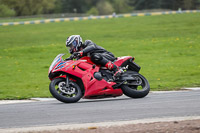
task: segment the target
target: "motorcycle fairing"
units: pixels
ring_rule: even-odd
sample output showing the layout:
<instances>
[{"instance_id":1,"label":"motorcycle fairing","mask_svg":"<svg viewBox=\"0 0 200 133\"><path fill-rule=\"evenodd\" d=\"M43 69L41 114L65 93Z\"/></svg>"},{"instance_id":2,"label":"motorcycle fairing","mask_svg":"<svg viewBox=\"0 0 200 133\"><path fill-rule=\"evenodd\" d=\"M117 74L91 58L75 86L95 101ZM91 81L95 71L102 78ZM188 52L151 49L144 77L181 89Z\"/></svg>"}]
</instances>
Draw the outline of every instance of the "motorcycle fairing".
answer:
<instances>
[{"instance_id":1,"label":"motorcycle fairing","mask_svg":"<svg viewBox=\"0 0 200 133\"><path fill-rule=\"evenodd\" d=\"M106 97L113 97L122 95L123 93L121 89L120 89L115 88L114 90L112 86L116 84L115 82L108 82L104 79L100 80L100 81L94 78L94 74L95 72L99 72L100 66L96 65L91 61L89 57L84 57L76 61L72 60L66 61L63 60L62 57L64 54L61 55L57 56L60 59L54 59L58 62L56 62L51 70L49 70L49 76L50 78L51 80L56 77L54 77L50 76L51 74L64 72L67 74L72 75L81 79L83 84L85 93L84 94L83 98L95 98L95 97L99 98L99 96ZM119 57L114 63L118 66L123 65L121 64L127 60L133 58L130 56L126 56L122 57ZM56 78L61 77L66 77L62 75L60 77L58 74Z\"/></svg>"},{"instance_id":2,"label":"motorcycle fairing","mask_svg":"<svg viewBox=\"0 0 200 133\"><path fill-rule=\"evenodd\" d=\"M83 83L85 87L85 91L84 98L95 98L95 96L101 96L99 95L109 96L109 95L113 97L114 96L119 96L123 94L122 90L120 89L114 89L111 87L117 83L113 82L108 82L103 79L100 81L94 78L93 75L88 76L89 78L91 77L91 80L89 82L85 81L84 77L83 80L82 78L83 82Z\"/></svg>"},{"instance_id":3,"label":"motorcycle fairing","mask_svg":"<svg viewBox=\"0 0 200 133\"><path fill-rule=\"evenodd\" d=\"M128 56L124 56L122 57L118 57L116 61L114 63L115 65L120 66L126 61L134 57Z\"/></svg>"}]
</instances>

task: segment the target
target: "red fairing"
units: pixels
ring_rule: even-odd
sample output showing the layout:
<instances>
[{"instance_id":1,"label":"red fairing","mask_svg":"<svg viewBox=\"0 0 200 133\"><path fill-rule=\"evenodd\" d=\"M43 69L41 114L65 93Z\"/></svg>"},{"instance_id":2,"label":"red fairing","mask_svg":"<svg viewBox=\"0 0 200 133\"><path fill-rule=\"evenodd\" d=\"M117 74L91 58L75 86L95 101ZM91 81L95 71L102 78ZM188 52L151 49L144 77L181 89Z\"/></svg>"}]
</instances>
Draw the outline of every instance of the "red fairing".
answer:
<instances>
[{"instance_id":1,"label":"red fairing","mask_svg":"<svg viewBox=\"0 0 200 133\"><path fill-rule=\"evenodd\" d=\"M92 62L90 57L84 56L86 57L83 57L77 61L84 61L90 64L96 64Z\"/></svg>"},{"instance_id":2,"label":"red fairing","mask_svg":"<svg viewBox=\"0 0 200 133\"><path fill-rule=\"evenodd\" d=\"M123 93L121 89L113 89L112 86L113 85L117 83L111 82L109 83L107 82L103 79L102 81L94 80L94 81L89 83L88 85L89 85L86 91L85 90L84 98L88 98L89 99L93 97L94 96L100 96L107 95L111 95L112 97L121 96Z\"/></svg>"},{"instance_id":3,"label":"red fairing","mask_svg":"<svg viewBox=\"0 0 200 133\"><path fill-rule=\"evenodd\" d=\"M114 62L115 65L120 66L122 65L122 63L129 59L134 58L130 56L122 56L124 57L119 57L118 56L117 61Z\"/></svg>"},{"instance_id":4,"label":"red fairing","mask_svg":"<svg viewBox=\"0 0 200 133\"><path fill-rule=\"evenodd\" d=\"M121 89L120 88L114 89L113 90L113 85L117 84L114 82L108 82L105 80L104 79L98 80L94 77L94 73L99 72L100 66L96 65L91 61L90 57L84 57L78 60L70 60L66 61L62 60L62 56L64 55L57 56L54 61L58 61L53 64L54 62L52 64L49 70L49 76L50 80L62 77L62 78L66 78L66 75L68 75L70 80L75 81L77 81L77 78L81 80L83 84L84 88L84 94L83 98L88 98L102 97L103 99L104 95L106 97L110 96L111 97L121 96L123 93ZM124 57L119 57L115 63L118 67L119 66L125 61L133 57L129 56L126 56Z\"/></svg>"}]
</instances>

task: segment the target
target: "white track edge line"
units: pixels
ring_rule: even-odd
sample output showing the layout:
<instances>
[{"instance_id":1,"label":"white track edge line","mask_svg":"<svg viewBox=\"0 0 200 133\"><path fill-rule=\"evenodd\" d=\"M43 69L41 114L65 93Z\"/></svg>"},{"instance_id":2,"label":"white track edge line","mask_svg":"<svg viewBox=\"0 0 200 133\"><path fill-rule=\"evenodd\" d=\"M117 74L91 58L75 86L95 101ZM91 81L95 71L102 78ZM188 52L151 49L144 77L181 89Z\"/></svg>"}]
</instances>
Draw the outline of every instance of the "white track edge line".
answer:
<instances>
[{"instance_id":1,"label":"white track edge line","mask_svg":"<svg viewBox=\"0 0 200 133\"><path fill-rule=\"evenodd\" d=\"M126 121L119 121L107 122L89 123L73 124L69 124L65 123L57 125L49 125L34 127L15 128L1 129L0 128L0 132L9 133L13 133L34 132L49 131L66 130L84 129L92 128L107 127L116 126L120 126L134 124L143 124L147 123L164 122L178 121L191 120L195 120L200 119L200 116L186 116L184 117L170 117L156 118L142 119Z\"/></svg>"}]
</instances>

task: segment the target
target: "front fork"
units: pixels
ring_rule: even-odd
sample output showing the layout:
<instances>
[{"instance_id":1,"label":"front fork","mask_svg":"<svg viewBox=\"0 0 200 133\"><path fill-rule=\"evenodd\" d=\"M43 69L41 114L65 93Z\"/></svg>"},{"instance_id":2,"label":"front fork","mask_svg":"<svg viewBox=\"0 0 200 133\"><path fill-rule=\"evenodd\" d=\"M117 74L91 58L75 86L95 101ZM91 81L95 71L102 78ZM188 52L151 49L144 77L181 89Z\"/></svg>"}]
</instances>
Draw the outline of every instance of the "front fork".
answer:
<instances>
[{"instance_id":1,"label":"front fork","mask_svg":"<svg viewBox=\"0 0 200 133\"><path fill-rule=\"evenodd\" d=\"M63 76L56 77L53 79L58 78L65 78L66 80L65 79L66 86L65 84L66 88L69 88L69 76L67 75L61 75Z\"/></svg>"},{"instance_id":2,"label":"front fork","mask_svg":"<svg viewBox=\"0 0 200 133\"><path fill-rule=\"evenodd\" d=\"M67 74L66 77L66 88L69 88L69 78Z\"/></svg>"}]
</instances>

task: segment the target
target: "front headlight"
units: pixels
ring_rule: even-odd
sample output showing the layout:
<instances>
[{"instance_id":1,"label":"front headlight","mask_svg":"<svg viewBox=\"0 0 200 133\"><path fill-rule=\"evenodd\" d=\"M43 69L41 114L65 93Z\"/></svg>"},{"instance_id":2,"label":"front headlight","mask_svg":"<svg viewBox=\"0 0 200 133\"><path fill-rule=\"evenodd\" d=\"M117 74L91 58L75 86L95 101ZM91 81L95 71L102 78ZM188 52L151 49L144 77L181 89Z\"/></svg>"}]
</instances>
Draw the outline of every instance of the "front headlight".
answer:
<instances>
[{"instance_id":1,"label":"front headlight","mask_svg":"<svg viewBox=\"0 0 200 133\"><path fill-rule=\"evenodd\" d=\"M49 68L49 74L51 71L54 67L59 61L63 61L62 56L66 54L60 54L56 56L56 57L51 64Z\"/></svg>"},{"instance_id":2,"label":"front headlight","mask_svg":"<svg viewBox=\"0 0 200 133\"><path fill-rule=\"evenodd\" d=\"M54 67L57 63L58 61L59 60L54 60L50 66L49 69L49 74L50 72Z\"/></svg>"}]
</instances>

